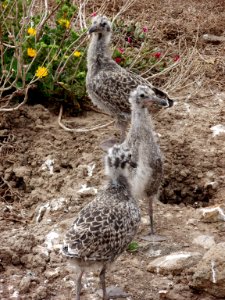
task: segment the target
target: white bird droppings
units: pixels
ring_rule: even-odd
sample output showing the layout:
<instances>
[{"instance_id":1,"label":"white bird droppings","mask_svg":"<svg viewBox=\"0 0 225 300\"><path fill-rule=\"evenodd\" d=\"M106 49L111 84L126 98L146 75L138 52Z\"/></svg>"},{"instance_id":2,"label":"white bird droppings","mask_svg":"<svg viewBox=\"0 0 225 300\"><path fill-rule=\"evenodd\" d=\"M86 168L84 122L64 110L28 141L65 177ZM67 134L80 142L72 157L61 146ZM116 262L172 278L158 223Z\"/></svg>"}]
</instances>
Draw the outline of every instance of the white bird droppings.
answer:
<instances>
[{"instance_id":1,"label":"white bird droppings","mask_svg":"<svg viewBox=\"0 0 225 300\"><path fill-rule=\"evenodd\" d=\"M50 204L52 212L53 211L55 211L59 210L65 206L67 201L64 197L61 197L57 199L53 199Z\"/></svg>"},{"instance_id":2,"label":"white bird droppings","mask_svg":"<svg viewBox=\"0 0 225 300\"><path fill-rule=\"evenodd\" d=\"M49 172L51 175L55 172L53 172L54 159L47 158L49 159L45 159L47 160L42 164L41 169L44 170L49 170Z\"/></svg>"},{"instance_id":3,"label":"white bird droppings","mask_svg":"<svg viewBox=\"0 0 225 300\"><path fill-rule=\"evenodd\" d=\"M47 245L47 249L51 251L52 250L55 248L59 248L54 246L58 243L55 242L55 240L59 238L59 234L57 233L58 232L53 231L49 232L46 236L45 243Z\"/></svg>"},{"instance_id":4,"label":"white bird droppings","mask_svg":"<svg viewBox=\"0 0 225 300\"><path fill-rule=\"evenodd\" d=\"M87 166L88 177L92 177L93 173L94 170L96 165L94 164L96 163L92 163L88 165Z\"/></svg>"},{"instance_id":5,"label":"white bird droppings","mask_svg":"<svg viewBox=\"0 0 225 300\"><path fill-rule=\"evenodd\" d=\"M48 202L47 204L43 205L39 208L37 213L36 222L39 223L42 219L42 218L46 211L50 209L50 206Z\"/></svg>"},{"instance_id":6,"label":"white bird droppings","mask_svg":"<svg viewBox=\"0 0 225 300\"><path fill-rule=\"evenodd\" d=\"M14 292L10 297L12 299L19 299L19 293L16 289Z\"/></svg>"},{"instance_id":7,"label":"white bird droppings","mask_svg":"<svg viewBox=\"0 0 225 300\"><path fill-rule=\"evenodd\" d=\"M97 189L93 187L88 187L86 186L88 185L84 184L82 185L81 186L81 187L78 191L78 193L85 193L93 191L95 195L96 193L97 195Z\"/></svg>"},{"instance_id":8,"label":"white bird droppings","mask_svg":"<svg viewBox=\"0 0 225 300\"><path fill-rule=\"evenodd\" d=\"M216 136L221 134L225 134L225 126L220 124L217 125L213 126L212 125L211 129L213 132L213 137L217 137Z\"/></svg>"},{"instance_id":9,"label":"white bird droppings","mask_svg":"<svg viewBox=\"0 0 225 300\"><path fill-rule=\"evenodd\" d=\"M218 282L216 280L216 272L215 267L215 263L212 259L211 263L212 277L212 282L214 283Z\"/></svg>"}]
</instances>

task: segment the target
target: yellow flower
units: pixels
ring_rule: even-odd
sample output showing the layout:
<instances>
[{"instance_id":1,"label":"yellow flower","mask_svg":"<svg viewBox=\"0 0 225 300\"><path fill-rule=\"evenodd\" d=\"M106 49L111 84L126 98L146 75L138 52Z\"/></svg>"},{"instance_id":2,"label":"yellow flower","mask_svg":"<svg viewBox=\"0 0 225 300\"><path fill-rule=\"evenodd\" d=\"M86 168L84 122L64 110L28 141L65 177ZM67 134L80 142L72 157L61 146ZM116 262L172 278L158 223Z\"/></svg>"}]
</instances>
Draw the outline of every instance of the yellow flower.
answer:
<instances>
[{"instance_id":1,"label":"yellow flower","mask_svg":"<svg viewBox=\"0 0 225 300\"><path fill-rule=\"evenodd\" d=\"M7 4L3 3L2 6L4 10L7 6Z\"/></svg>"},{"instance_id":2,"label":"yellow flower","mask_svg":"<svg viewBox=\"0 0 225 300\"><path fill-rule=\"evenodd\" d=\"M27 51L27 55L31 57L35 57L37 55L37 51L36 50L32 48L28 48Z\"/></svg>"},{"instance_id":3,"label":"yellow flower","mask_svg":"<svg viewBox=\"0 0 225 300\"><path fill-rule=\"evenodd\" d=\"M42 67L40 65L36 71L35 76L39 78L40 78L44 77L48 75L48 69L46 67Z\"/></svg>"},{"instance_id":4,"label":"yellow flower","mask_svg":"<svg viewBox=\"0 0 225 300\"><path fill-rule=\"evenodd\" d=\"M81 52L77 51L75 51L73 55L76 57L80 57L81 56Z\"/></svg>"},{"instance_id":5,"label":"yellow flower","mask_svg":"<svg viewBox=\"0 0 225 300\"><path fill-rule=\"evenodd\" d=\"M69 20L61 18L61 19L58 20L58 23L62 26L68 29L70 26L70 24Z\"/></svg>"},{"instance_id":6,"label":"yellow flower","mask_svg":"<svg viewBox=\"0 0 225 300\"><path fill-rule=\"evenodd\" d=\"M29 35L34 36L36 35L36 30L34 28L30 27L30 29L29 27L27 31Z\"/></svg>"}]
</instances>

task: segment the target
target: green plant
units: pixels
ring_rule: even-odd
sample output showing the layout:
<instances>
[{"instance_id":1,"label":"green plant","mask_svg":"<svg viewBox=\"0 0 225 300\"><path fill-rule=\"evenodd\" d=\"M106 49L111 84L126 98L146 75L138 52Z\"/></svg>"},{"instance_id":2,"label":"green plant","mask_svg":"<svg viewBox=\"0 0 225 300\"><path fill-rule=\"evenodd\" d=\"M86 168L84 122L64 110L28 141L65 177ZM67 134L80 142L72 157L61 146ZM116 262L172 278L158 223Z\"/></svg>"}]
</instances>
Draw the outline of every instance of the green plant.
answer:
<instances>
[{"instance_id":1,"label":"green plant","mask_svg":"<svg viewBox=\"0 0 225 300\"><path fill-rule=\"evenodd\" d=\"M81 104L86 97L85 81L86 75L86 30L81 21L84 17L81 12L82 1L79 8L68 0L56 0L52 6L48 8L48 1L44 1L32 0L4 0L0 5L0 93L1 103L0 111L9 111L17 108L26 102L28 98L28 90L32 88L37 89L47 98L59 99L59 101L73 103L75 109L79 110ZM134 21L125 21L121 19L116 19L113 26L114 32L114 40L112 44L116 44L112 58L123 67L131 69L147 77L156 76L167 73L176 66L179 59L179 54L158 48L151 40L151 30ZM19 105L13 108L8 108L9 102L13 99L21 99L22 94L25 98Z\"/></svg>"},{"instance_id":2,"label":"green plant","mask_svg":"<svg viewBox=\"0 0 225 300\"><path fill-rule=\"evenodd\" d=\"M180 58L179 54L170 53L170 51L165 50L165 52L160 50L151 40L151 30L145 26L143 27L139 22L131 21L125 21L118 19L114 24L115 38L115 42L120 45L120 48L115 48L113 55L114 60L119 64L124 67L129 68L140 73L140 71L146 74L159 74L167 68L172 67Z\"/></svg>"},{"instance_id":3,"label":"green plant","mask_svg":"<svg viewBox=\"0 0 225 300\"><path fill-rule=\"evenodd\" d=\"M139 248L139 244L136 242L135 241L131 242L128 246L127 251L130 252L137 252Z\"/></svg>"},{"instance_id":4,"label":"green plant","mask_svg":"<svg viewBox=\"0 0 225 300\"><path fill-rule=\"evenodd\" d=\"M6 0L0 4L1 17L0 18L0 43L1 51L0 72L1 76L0 85L0 97L12 95L16 96L15 91L24 91L24 95L28 89L35 86L45 96L59 97L62 101L74 101L78 104L85 95L86 62L85 31L78 23L77 18L77 7L69 1L58 1L49 14L48 7L38 9L36 4L40 1L30 0L16 0L14 1Z\"/></svg>"}]
</instances>

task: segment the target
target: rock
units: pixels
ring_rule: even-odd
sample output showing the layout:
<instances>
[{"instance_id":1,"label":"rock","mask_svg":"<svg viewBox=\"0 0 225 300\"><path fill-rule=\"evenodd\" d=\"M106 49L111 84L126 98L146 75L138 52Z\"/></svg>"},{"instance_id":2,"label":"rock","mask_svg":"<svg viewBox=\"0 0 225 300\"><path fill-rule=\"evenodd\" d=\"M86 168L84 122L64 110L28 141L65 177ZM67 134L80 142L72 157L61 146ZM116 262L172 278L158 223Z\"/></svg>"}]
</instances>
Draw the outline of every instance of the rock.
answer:
<instances>
[{"instance_id":1,"label":"rock","mask_svg":"<svg viewBox=\"0 0 225 300\"><path fill-rule=\"evenodd\" d=\"M188 220L186 224L189 225L197 226L198 222L198 220L191 218L189 219Z\"/></svg>"},{"instance_id":2,"label":"rock","mask_svg":"<svg viewBox=\"0 0 225 300\"><path fill-rule=\"evenodd\" d=\"M26 265L27 268L32 267L32 263L31 265L33 255L31 254L26 254L22 256L21 256L20 260L22 264Z\"/></svg>"},{"instance_id":3,"label":"rock","mask_svg":"<svg viewBox=\"0 0 225 300\"><path fill-rule=\"evenodd\" d=\"M27 268L33 269L31 268L36 268L40 267L40 268L44 269L46 265L46 261L43 256L40 255L26 254L22 256L20 260L21 260L21 263L25 264Z\"/></svg>"},{"instance_id":4,"label":"rock","mask_svg":"<svg viewBox=\"0 0 225 300\"><path fill-rule=\"evenodd\" d=\"M201 260L198 264L195 272L193 276L193 281L191 284L191 286L199 290L203 290L216 297L225 298L225 241L224 243L220 243L211 247L205 254Z\"/></svg>"},{"instance_id":5,"label":"rock","mask_svg":"<svg viewBox=\"0 0 225 300\"><path fill-rule=\"evenodd\" d=\"M10 249L19 255L24 255L22 254L30 253L32 248L36 245L37 242L33 234L31 234L28 232L18 232L16 235L10 238Z\"/></svg>"},{"instance_id":6,"label":"rock","mask_svg":"<svg viewBox=\"0 0 225 300\"><path fill-rule=\"evenodd\" d=\"M11 264L13 255L13 253L9 248L5 247L4 248L0 248L0 260L3 265L7 265Z\"/></svg>"},{"instance_id":7,"label":"rock","mask_svg":"<svg viewBox=\"0 0 225 300\"><path fill-rule=\"evenodd\" d=\"M33 295L32 300L36 300L47 299L47 288L44 286L39 286Z\"/></svg>"},{"instance_id":8,"label":"rock","mask_svg":"<svg viewBox=\"0 0 225 300\"><path fill-rule=\"evenodd\" d=\"M107 295L109 296L109 299L114 298L112 299L116 298L117 299L122 298L126 298L130 296L130 295L125 292L121 287L114 286L110 286L106 288ZM96 291L98 292L96 292L98 296L102 298L102 289L98 290Z\"/></svg>"},{"instance_id":9,"label":"rock","mask_svg":"<svg viewBox=\"0 0 225 300\"><path fill-rule=\"evenodd\" d=\"M181 251L179 252L175 252L165 256L161 257L158 258L152 261L147 267L147 271L152 272L154 272L162 274L170 274L170 273L174 274L178 274L185 269L197 264L197 263L201 257L201 254L197 252L187 252Z\"/></svg>"},{"instance_id":10,"label":"rock","mask_svg":"<svg viewBox=\"0 0 225 300\"><path fill-rule=\"evenodd\" d=\"M22 293L27 293L29 290L31 282L31 278L28 274L28 276L24 276L20 282L19 287L19 291Z\"/></svg>"},{"instance_id":11,"label":"rock","mask_svg":"<svg viewBox=\"0 0 225 300\"><path fill-rule=\"evenodd\" d=\"M23 178L30 179L31 171L31 169L27 167L23 166L18 166L20 167L14 167L13 170L14 174L15 172L16 177L21 178L19 177Z\"/></svg>"},{"instance_id":12,"label":"rock","mask_svg":"<svg viewBox=\"0 0 225 300\"><path fill-rule=\"evenodd\" d=\"M200 235L196 237L195 237L192 243L198 245L202 246L205 249L210 249L211 247L215 245L215 241L213 236L205 235Z\"/></svg>"},{"instance_id":13,"label":"rock","mask_svg":"<svg viewBox=\"0 0 225 300\"><path fill-rule=\"evenodd\" d=\"M199 209L198 211L200 215L200 217L199 215L201 221L206 223L210 223L222 221L225 221L225 214L223 208L220 206L213 206L215 207L210 207Z\"/></svg>"},{"instance_id":14,"label":"rock","mask_svg":"<svg viewBox=\"0 0 225 300\"><path fill-rule=\"evenodd\" d=\"M53 270L49 270L44 273L45 277L50 280L52 280L56 278L60 275L60 270L61 269L57 268Z\"/></svg>"},{"instance_id":15,"label":"rock","mask_svg":"<svg viewBox=\"0 0 225 300\"><path fill-rule=\"evenodd\" d=\"M4 173L4 179L7 181L9 181L12 175L13 171L12 172L12 167L11 167L7 169L6 169Z\"/></svg>"}]
</instances>

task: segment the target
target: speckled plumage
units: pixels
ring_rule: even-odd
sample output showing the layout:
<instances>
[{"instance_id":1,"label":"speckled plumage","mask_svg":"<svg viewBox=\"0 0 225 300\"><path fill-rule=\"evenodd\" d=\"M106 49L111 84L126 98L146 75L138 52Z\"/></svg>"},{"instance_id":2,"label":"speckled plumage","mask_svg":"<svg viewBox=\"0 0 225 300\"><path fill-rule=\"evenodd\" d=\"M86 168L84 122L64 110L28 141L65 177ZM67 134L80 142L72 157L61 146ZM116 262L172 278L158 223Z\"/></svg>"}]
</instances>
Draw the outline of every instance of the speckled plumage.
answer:
<instances>
[{"instance_id":1,"label":"speckled plumage","mask_svg":"<svg viewBox=\"0 0 225 300\"><path fill-rule=\"evenodd\" d=\"M117 118L118 124L122 130L124 135L127 123L130 119L130 104L128 100L131 91L139 85L146 85L151 88L160 96L170 100L167 94L152 86L152 84L140 76L129 71L121 67L112 59L109 46L111 38L111 24L105 16L98 16L93 19L93 22L90 31L91 35L91 40L88 51L87 63L88 65L88 71L86 81L86 85L88 93L93 103L99 107L99 108Z\"/></svg>"},{"instance_id":2,"label":"speckled plumage","mask_svg":"<svg viewBox=\"0 0 225 300\"><path fill-rule=\"evenodd\" d=\"M132 156L132 160L136 161L139 168L131 170L132 183L132 191L136 197L143 197L149 199L149 210L151 230L153 234L153 213L152 202L155 196L156 198L160 187L163 175L163 161L159 146L156 139L149 111L146 107L148 107L154 102L164 106L168 105L167 101L162 98L156 96L155 92L147 86L138 86L131 94L129 100L131 104L132 111L131 126L126 138L122 146L130 149Z\"/></svg>"},{"instance_id":3,"label":"speckled plumage","mask_svg":"<svg viewBox=\"0 0 225 300\"><path fill-rule=\"evenodd\" d=\"M127 166L132 165L130 151L123 150L117 145L110 149L105 161L106 168L106 172L109 177L108 185L97 194L96 198L82 209L71 227L65 237L65 243L62 250L64 255L71 258L76 265L80 268L81 272L89 265L89 267L97 263L102 269L106 268L107 264L113 262L127 247L132 240L137 230L140 219L140 212L136 201L131 195L130 186L126 178ZM107 299L106 296L102 299Z\"/></svg>"}]
</instances>

